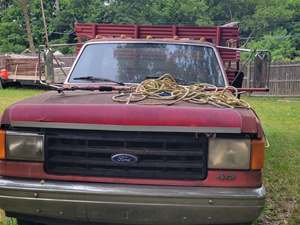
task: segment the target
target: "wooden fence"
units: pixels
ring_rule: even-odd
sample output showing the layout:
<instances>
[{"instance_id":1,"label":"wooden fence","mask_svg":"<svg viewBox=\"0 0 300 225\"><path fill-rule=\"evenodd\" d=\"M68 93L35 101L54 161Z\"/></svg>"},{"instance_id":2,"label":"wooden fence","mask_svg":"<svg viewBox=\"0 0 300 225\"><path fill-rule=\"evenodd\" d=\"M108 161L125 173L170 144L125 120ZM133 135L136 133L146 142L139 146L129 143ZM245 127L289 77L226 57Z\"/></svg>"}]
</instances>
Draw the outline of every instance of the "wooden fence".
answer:
<instances>
[{"instance_id":1,"label":"wooden fence","mask_svg":"<svg viewBox=\"0 0 300 225\"><path fill-rule=\"evenodd\" d=\"M270 91L267 93L255 93L255 95L278 96L300 96L300 62L296 62L298 63L273 63L271 64L270 73L270 81L269 85ZM246 75L244 84L247 88L247 80L250 76L250 81L253 76L253 67L247 67L249 68L245 68L244 74Z\"/></svg>"}]
</instances>

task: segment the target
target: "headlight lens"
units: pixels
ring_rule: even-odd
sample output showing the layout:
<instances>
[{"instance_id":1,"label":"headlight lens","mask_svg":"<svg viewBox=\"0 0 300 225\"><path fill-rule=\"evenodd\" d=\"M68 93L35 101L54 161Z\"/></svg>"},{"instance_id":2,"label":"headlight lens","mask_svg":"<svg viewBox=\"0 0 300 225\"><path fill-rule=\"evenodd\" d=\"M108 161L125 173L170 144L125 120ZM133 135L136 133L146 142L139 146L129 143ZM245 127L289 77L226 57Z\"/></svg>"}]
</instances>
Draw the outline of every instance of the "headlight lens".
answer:
<instances>
[{"instance_id":1,"label":"headlight lens","mask_svg":"<svg viewBox=\"0 0 300 225\"><path fill-rule=\"evenodd\" d=\"M251 144L250 139L233 139L217 138L213 138L209 140L209 154L208 167L212 169L249 169L250 167Z\"/></svg>"},{"instance_id":2,"label":"headlight lens","mask_svg":"<svg viewBox=\"0 0 300 225\"><path fill-rule=\"evenodd\" d=\"M6 158L8 159L17 160L38 161L43 161L43 152L44 136L42 135L32 133L14 132L10 131L6 132Z\"/></svg>"}]
</instances>

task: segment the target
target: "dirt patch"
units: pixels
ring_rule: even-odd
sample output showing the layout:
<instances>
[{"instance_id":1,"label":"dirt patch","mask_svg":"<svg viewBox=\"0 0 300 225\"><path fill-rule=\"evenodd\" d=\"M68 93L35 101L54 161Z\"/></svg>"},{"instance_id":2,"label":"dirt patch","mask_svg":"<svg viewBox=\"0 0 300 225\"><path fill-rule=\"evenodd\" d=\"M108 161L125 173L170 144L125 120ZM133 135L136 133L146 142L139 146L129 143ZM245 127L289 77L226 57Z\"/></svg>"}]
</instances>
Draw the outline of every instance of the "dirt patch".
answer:
<instances>
[{"instance_id":1,"label":"dirt patch","mask_svg":"<svg viewBox=\"0 0 300 225\"><path fill-rule=\"evenodd\" d=\"M297 202L296 198L292 198L284 197L281 199L272 199L272 197L268 197L266 202L267 206L265 211L259 219L258 222L259 225L298 225L295 223L290 223L289 220L295 212L295 210L297 207Z\"/></svg>"}]
</instances>

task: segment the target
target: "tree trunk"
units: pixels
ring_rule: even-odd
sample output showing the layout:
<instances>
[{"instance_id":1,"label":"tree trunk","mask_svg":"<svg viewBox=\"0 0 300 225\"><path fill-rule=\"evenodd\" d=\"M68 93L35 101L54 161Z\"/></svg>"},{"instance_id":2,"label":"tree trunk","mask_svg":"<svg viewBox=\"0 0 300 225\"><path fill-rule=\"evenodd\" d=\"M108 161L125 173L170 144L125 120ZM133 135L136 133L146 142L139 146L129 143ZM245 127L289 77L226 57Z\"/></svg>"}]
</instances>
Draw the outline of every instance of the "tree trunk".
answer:
<instances>
[{"instance_id":1,"label":"tree trunk","mask_svg":"<svg viewBox=\"0 0 300 225\"><path fill-rule=\"evenodd\" d=\"M60 0L55 0L55 5L56 11L60 11Z\"/></svg>"},{"instance_id":2,"label":"tree trunk","mask_svg":"<svg viewBox=\"0 0 300 225\"><path fill-rule=\"evenodd\" d=\"M27 35L28 42L29 44L29 48L31 52L35 53L35 48L33 40L33 37L30 25L30 20L28 6L28 0L19 0L20 6L22 10L23 15L25 20L25 24Z\"/></svg>"}]
</instances>

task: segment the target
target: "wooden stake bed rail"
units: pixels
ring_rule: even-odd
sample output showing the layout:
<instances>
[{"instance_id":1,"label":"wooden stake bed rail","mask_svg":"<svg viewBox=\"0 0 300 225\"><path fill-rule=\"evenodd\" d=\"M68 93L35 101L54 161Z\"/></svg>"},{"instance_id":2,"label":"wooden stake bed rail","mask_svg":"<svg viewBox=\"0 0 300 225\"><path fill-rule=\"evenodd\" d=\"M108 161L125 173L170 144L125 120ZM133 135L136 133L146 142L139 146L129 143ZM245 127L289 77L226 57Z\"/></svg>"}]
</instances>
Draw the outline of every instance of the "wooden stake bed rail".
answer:
<instances>
[{"instance_id":1,"label":"wooden stake bed rail","mask_svg":"<svg viewBox=\"0 0 300 225\"><path fill-rule=\"evenodd\" d=\"M87 40L96 38L98 36L120 38L120 36L125 36L129 38L143 39L150 35L153 38L171 38L175 37L182 38L187 38L193 40L199 40L204 37L206 41L213 43L217 46L239 47L240 42L239 35L239 27L227 27L213 26L209 27L191 26L163 25L128 25L106 24L84 23L75 23L75 30L79 42L83 42ZM236 72L239 69L240 55L238 51L228 49L218 48L220 54L224 64L229 83L231 83L235 77Z\"/></svg>"}]
</instances>

